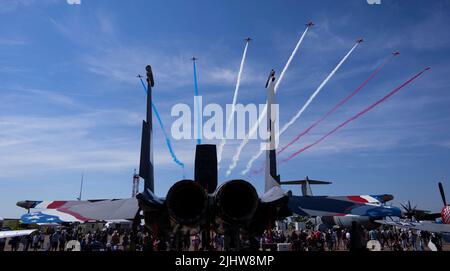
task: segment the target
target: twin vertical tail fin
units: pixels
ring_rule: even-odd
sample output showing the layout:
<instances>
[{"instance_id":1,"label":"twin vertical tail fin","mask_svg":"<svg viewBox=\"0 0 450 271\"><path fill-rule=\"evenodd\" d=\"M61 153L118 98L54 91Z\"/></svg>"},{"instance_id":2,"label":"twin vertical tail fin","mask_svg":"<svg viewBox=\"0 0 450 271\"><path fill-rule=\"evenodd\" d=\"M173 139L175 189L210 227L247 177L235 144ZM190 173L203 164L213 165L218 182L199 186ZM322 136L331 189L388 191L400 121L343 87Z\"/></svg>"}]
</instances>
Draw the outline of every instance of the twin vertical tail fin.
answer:
<instances>
[{"instance_id":1,"label":"twin vertical tail fin","mask_svg":"<svg viewBox=\"0 0 450 271\"><path fill-rule=\"evenodd\" d=\"M142 131L141 146L140 162L139 171L139 176L144 179L144 189L145 191L149 190L154 193L154 169L153 165L152 128L152 88L154 85L154 80L152 70L150 65L146 66L147 76L147 83L148 85L146 109L146 121L143 121Z\"/></svg>"},{"instance_id":2,"label":"twin vertical tail fin","mask_svg":"<svg viewBox=\"0 0 450 271\"><path fill-rule=\"evenodd\" d=\"M267 95L267 131L269 135L269 140L266 146L266 151L265 174L265 192L267 192L274 187L279 187L280 183L280 177L277 172L276 151L276 132L274 128L275 126L276 118L272 112L272 107L275 103L275 72L273 69L270 74L266 83Z\"/></svg>"},{"instance_id":3,"label":"twin vertical tail fin","mask_svg":"<svg viewBox=\"0 0 450 271\"><path fill-rule=\"evenodd\" d=\"M141 148L140 161L139 172L139 176L144 179L144 189L146 190L148 189L153 192L154 191L153 166L153 162L151 158L151 126L145 121L143 121L142 129Z\"/></svg>"},{"instance_id":4,"label":"twin vertical tail fin","mask_svg":"<svg viewBox=\"0 0 450 271\"><path fill-rule=\"evenodd\" d=\"M331 182L320 181L314 180L310 180L307 176L305 180L301 180L288 182L281 182L280 177L277 171L276 150L277 131L275 131L276 115L272 111L272 106L276 103L275 94L275 72L273 69L270 74L266 83L267 95L267 131L269 135L269 140L266 149L265 176L265 191L266 193L271 190L275 187L280 188L281 185L301 185L302 195L305 196L312 196L311 184L331 184Z\"/></svg>"}]
</instances>

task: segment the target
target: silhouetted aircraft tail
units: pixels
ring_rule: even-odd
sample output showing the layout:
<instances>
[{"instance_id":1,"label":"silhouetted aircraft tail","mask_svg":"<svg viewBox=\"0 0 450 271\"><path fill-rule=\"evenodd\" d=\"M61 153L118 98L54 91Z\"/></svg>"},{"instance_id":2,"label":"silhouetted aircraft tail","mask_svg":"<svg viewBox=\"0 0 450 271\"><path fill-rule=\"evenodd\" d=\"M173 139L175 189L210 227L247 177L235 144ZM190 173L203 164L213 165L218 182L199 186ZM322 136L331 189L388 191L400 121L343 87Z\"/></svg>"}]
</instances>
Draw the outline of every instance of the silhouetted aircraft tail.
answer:
<instances>
[{"instance_id":1,"label":"silhouetted aircraft tail","mask_svg":"<svg viewBox=\"0 0 450 271\"><path fill-rule=\"evenodd\" d=\"M214 193L217 187L218 183L218 169L217 156L216 145L210 145L204 144L202 145L197 145L196 148L195 163L194 176L194 180L197 182L210 194Z\"/></svg>"},{"instance_id":2,"label":"silhouetted aircraft tail","mask_svg":"<svg viewBox=\"0 0 450 271\"><path fill-rule=\"evenodd\" d=\"M270 74L266 83L267 93L267 127L269 135L269 141L266 147L265 175L265 191L266 193L273 188L280 186L280 177L277 172L276 151L276 132L274 128L275 126L276 119L274 114L272 114L272 105L275 104L275 72L273 69Z\"/></svg>"},{"instance_id":3,"label":"silhouetted aircraft tail","mask_svg":"<svg viewBox=\"0 0 450 271\"><path fill-rule=\"evenodd\" d=\"M301 191L303 196L313 196L313 194L310 185L325 185L332 184L332 182L315 180L311 180L307 177L303 180L289 181L284 181L279 183L282 185L301 185Z\"/></svg>"},{"instance_id":4,"label":"silhouetted aircraft tail","mask_svg":"<svg viewBox=\"0 0 450 271\"><path fill-rule=\"evenodd\" d=\"M147 74L147 85L148 83L147 92L147 104L146 102L147 117L146 121L143 121L142 131L141 146L141 150L139 172L139 176L144 179L144 191L149 190L154 193L154 167L153 163L152 132L152 88L154 85L154 80L151 67L149 64L146 68Z\"/></svg>"}]
</instances>

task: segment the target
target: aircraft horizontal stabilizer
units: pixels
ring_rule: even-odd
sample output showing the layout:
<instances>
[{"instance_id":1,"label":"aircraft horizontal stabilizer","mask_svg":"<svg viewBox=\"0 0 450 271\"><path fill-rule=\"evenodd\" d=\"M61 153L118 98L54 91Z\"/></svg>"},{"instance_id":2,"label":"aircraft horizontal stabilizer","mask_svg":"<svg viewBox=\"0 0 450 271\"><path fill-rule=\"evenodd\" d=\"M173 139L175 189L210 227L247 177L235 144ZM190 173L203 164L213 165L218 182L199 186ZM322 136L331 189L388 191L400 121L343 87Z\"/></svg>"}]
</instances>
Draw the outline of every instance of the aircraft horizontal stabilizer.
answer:
<instances>
[{"instance_id":1,"label":"aircraft horizontal stabilizer","mask_svg":"<svg viewBox=\"0 0 450 271\"><path fill-rule=\"evenodd\" d=\"M280 182L281 185L301 185L301 192L303 196L313 196L313 194L310 185L323 185L332 184L332 182L323 181L315 180L310 180L307 176L304 180L288 181Z\"/></svg>"},{"instance_id":2,"label":"aircraft horizontal stabilizer","mask_svg":"<svg viewBox=\"0 0 450 271\"><path fill-rule=\"evenodd\" d=\"M130 220L134 218L139 208L138 203L136 198L131 198L129 199L111 200L89 201L56 201L50 202L43 208L39 208L37 213L24 214L21 218L21 222L24 224L51 223L74 222L103 221L126 219Z\"/></svg>"},{"instance_id":3,"label":"aircraft horizontal stabilizer","mask_svg":"<svg viewBox=\"0 0 450 271\"><path fill-rule=\"evenodd\" d=\"M317 185L325 185L332 184L332 182L325 181L313 180L296 180L294 181L281 181L280 184L283 185L300 185L308 183L310 184Z\"/></svg>"}]
</instances>

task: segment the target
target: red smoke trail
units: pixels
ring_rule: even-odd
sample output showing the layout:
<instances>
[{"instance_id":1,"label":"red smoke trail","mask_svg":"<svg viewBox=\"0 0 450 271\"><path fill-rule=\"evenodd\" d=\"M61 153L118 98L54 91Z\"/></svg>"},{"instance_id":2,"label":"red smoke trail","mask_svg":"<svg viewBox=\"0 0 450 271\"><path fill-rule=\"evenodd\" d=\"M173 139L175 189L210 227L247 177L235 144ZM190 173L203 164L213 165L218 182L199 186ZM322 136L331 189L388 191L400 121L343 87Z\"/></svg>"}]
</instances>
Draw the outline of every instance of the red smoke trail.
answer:
<instances>
[{"instance_id":1,"label":"red smoke trail","mask_svg":"<svg viewBox=\"0 0 450 271\"><path fill-rule=\"evenodd\" d=\"M280 154L293 144L299 140L305 135L335 112L339 108L347 102L363 89L387 64L391 61L394 56L398 56L399 54L398 52L394 52L388 57L386 59L364 82L348 96L341 101L337 104L322 117L301 133L297 135L297 136L286 145L276 152ZM257 170L252 171L252 174L257 174L263 170L263 166Z\"/></svg>"},{"instance_id":2,"label":"red smoke trail","mask_svg":"<svg viewBox=\"0 0 450 271\"><path fill-rule=\"evenodd\" d=\"M379 72L383 69L386 64L388 64L393 57L398 55L398 53L394 53L384 61L361 85L348 96L336 105L322 117L301 133L298 135L286 145L280 149L277 153L278 154L282 153L284 151L289 147L296 142L301 138L308 133L319 124L326 119L331 115L339 108L347 102L354 96L364 88Z\"/></svg>"},{"instance_id":3,"label":"red smoke trail","mask_svg":"<svg viewBox=\"0 0 450 271\"><path fill-rule=\"evenodd\" d=\"M430 69L429 67L420 72L404 83L385 96L384 97L373 104L352 117L346 121L342 123L332 130L319 139L313 143L304 147L291 155L287 158L283 159L282 162L286 162L290 160L303 152L316 145L325 139L333 134L341 128L348 124L349 123L357 119L375 107L385 101L389 98L394 95L403 88L419 77L424 73Z\"/></svg>"}]
</instances>

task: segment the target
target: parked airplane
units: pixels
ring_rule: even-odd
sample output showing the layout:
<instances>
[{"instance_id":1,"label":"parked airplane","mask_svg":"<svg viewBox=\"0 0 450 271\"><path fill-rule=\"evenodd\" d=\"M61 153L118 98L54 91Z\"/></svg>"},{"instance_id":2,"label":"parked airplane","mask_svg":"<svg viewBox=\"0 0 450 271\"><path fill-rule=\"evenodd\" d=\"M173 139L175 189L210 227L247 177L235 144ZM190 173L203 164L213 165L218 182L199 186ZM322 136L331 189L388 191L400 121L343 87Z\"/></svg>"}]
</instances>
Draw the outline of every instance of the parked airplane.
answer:
<instances>
[{"instance_id":1,"label":"parked airplane","mask_svg":"<svg viewBox=\"0 0 450 271\"><path fill-rule=\"evenodd\" d=\"M254 186L244 180L235 180L227 181L217 188L217 157L215 145L198 145L196 149L194 180L182 180L174 184L169 190L165 198L159 197L154 194L154 177L152 137L152 114L151 110L153 78L151 67L147 65L147 79L148 87L146 120L143 121L139 175L144 179L144 191L134 198L113 200L75 201L21 201L16 204L26 209L38 209L40 212L23 215L21 220L25 223L54 222L84 222L94 220L114 220L118 219L141 220L141 211L146 225L153 234L166 239L169 233L196 232L203 232L205 245L209 244L208 240L210 229L223 234L230 240L230 248L236 248L240 245L237 241L241 232L251 235L261 233L272 225L280 216L285 217L291 213L286 210L288 193L282 190L276 181L266 186L266 193L259 197ZM273 71L268 80L269 105L273 102L275 74ZM266 159L274 159L274 148ZM272 124L275 120L269 118L268 122ZM271 160L268 164L275 165L275 161ZM276 131L270 130L271 135Z\"/></svg>"},{"instance_id":2,"label":"parked airplane","mask_svg":"<svg viewBox=\"0 0 450 271\"><path fill-rule=\"evenodd\" d=\"M323 196L313 196L310 185L317 185L332 184L330 182L311 180L307 176L304 180L281 182L282 185L301 185L301 190L302 196L292 196L289 201L289 208L298 215L302 216L315 217L315 224L322 228L330 228L336 225L342 227L350 227L354 221L368 228L376 226L375 220L387 217L401 217L401 210L396 207L385 205L386 202L393 200L393 196L388 194L380 195L332 196L334 197Z\"/></svg>"},{"instance_id":3,"label":"parked airplane","mask_svg":"<svg viewBox=\"0 0 450 271\"><path fill-rule=\"evenodd\" d=\"M412 229L431 232L443 234L444 238L445 239L450 241L450 205L448 205L446 201L445 194L442 183L440 181L438 185L440 191L441 197L444 205L441 211L441 217L434 222L422 220L423 221L417 221L415 217L412 218L405 221L392 219L378 220L376 222L381 224L394 226L402 228Z\"/></svg>"},{"instance_id":4,"label":"parked airplane","mask_svg":"<svg viewBox=\"0 0 450 271\"><path fill-rule=\"evenodd\" d=\"M113 220L126 219L135 221L136 226L144 217L146 227L155 235L162 239L166 239L171 232L180 237L182 233L202 233L205 248L209 245L209 233L213 231L224 234L228 249L239 249L239 238L240 232L249 237L259 235L266 229L272 228L276 220L283 219L295 213L300 215L317 216L348 216L374 214L381 218L385 215L395 215L392 209L382 206L379 200L362 196L337 197L293 196L291 192L282 189L276 165L275 132L274 128L276 120L271 111L272 106L275 102L275 71L271 71L266 84L268 98L267 125L269 137L267 144L265 168L265 193L259 197L253 185L244 180L230 180L218 187L218 175L216 145L197 145L195 157L194 180L181 180L172 186L165 197L159 197L154 194L154 172L152 139L152 88L154 84L153 74L150 66L147 66L147 113L142 128L141 152L139 172L139 176L144 179L144 191L138 194L136 198L105 200L79 201L26 201L18 202L17 205L26 209L39 209L38 213L27 214L21 217L24 223L37 223L41 221L64 222L100 220Z\"/></svg>"},{"instance_id":5,"label":"parked airplane","mask_svg":"<svg viewBox=\"0 0 450 271\"><path fill-rule=\"evenodd\" d=\"M29 235L36 231L35 229L31 230L3 230L3 225L4 219L0 217L0 239L17 237Z\"/></svg>"},{"instance_id":6,"label":"parked airplane","mask_svg":"<svg viewBox=\"0 0 450 271\"><path fill-rule=\"evenodd\" d=\"M408 201L408 202L404 204L400 204L400 205L403 209L403 213L402 214L405 218L409 219L422 220L426 220L433 221L441 217L441 213L431 213L431 211L427 210L418 209L416 205L412 206L410 201Z\"/></svg>"}]
</instances>

